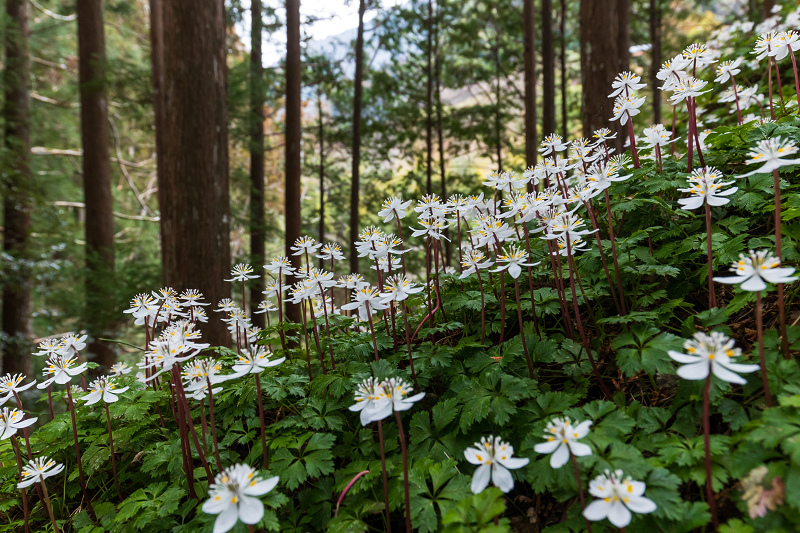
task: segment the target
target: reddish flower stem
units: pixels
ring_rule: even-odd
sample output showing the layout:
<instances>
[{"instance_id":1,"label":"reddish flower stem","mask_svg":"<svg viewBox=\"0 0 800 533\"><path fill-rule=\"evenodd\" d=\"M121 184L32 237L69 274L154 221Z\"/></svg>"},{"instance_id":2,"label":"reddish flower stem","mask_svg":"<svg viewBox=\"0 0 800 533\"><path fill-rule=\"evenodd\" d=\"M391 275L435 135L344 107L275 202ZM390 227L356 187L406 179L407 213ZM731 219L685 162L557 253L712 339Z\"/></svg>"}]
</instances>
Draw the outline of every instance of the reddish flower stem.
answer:
<instances>
[{"instance_id":1,"label":"reddish flower stem","mask_svg":"<svg viewBox=\"0 0 800 533\"><path fill-rule=\"evenodd\" d=\"M765 392L766 404L768 408L773 406L773 398L770 390L766 365L763 338L763 309L762 304L761 291L756 291L756 321L758 341L759 357L759 362L761 369L762 384Z\"/></svg>"},{"instance_id":2,"label":"reddish flower stem","mask_svg":"<svg viewBox=\"0 0 800 533\"><path fill-rule=\"evenodd\" d=\"M705 383L703 398L703 418L704 440L706 483L706 493L707 501L711 515L714 532L719 529L719 523L717 515L717 511L713 488L712 465L710 451L710 403L711 371L710 368Z\"/></svg>"}]
</instances>

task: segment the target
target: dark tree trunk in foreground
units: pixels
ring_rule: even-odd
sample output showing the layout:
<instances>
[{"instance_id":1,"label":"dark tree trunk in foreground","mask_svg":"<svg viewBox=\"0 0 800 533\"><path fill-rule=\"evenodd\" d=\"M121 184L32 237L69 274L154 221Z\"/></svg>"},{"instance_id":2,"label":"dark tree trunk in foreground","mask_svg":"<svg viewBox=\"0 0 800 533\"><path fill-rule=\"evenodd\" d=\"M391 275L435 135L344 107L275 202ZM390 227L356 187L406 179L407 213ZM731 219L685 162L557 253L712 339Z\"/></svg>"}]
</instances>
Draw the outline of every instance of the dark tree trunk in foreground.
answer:
<instances>
[{"instance_id":1,"label":"dark tree trunk in foreground","mask_svg":"<svg viewBox=\"0 0 800 533\"><path fill-rule=\"evenodd\" d=\"M113 296L107 292L113 287L114 265L113 199L111 191L109 146L108 104L105 88L105 44L102 0L78 0L77 5L79 72L81 115L81 135L83 150L83 177L85 209L85 251L87 272L86 283L86 325L89 335L93 340L87 349L95 361L107 369L114 363L114 353L109 343L97 340L101 337L107 337L116 315Z\"/></svg>"},{"instance_id":2,"label":"dark tree trunk in foreground","mask_svg":"<svg viewBox=\"0 0 800 533\"><path fill-rule=\"evenodd\" d=\"M523 7L524 60L525 120L525 150L527 167L535 166L538 154L537 150L538 146L536 128L537 124L536 101L536 57L535 34L535 9L534 0L524 0ZM528 189L532 191L532 182Z\"/></svg>"},{"instance_id":3,"label":"dark tree trunk in foreground","mask_svg":"<svg viewBox=\"0 0 800 533\"><path fill-rule=\"evenodd\" d=\"M319 230L318 228L319 241L322 242L325 238L325 185L324 181L325 173L325 167L324 120L322 98L322 90L318 87L317 96L318 126L318 132L319 154L320 159L319 168L319 193L320 197L319 220ZM326 265L323 259L319 259L319 268L324 269Z\"/></svg>"},{"instance_id":4,"label":"dark tree trunk in foreground","mask_svg":"<svg viewBox=\"0 0 800 533\"><path fill-rule=\"evenodd\" d=\"M661 50L661 15L660 0L650 0L649 26L650 36L650 41L652 45L651 53L650 76L650 85L653 91L652 103L653 107L653 123L657 124L661 122L661 91L657 88L661 85L661 81L657 79L657 74L660 68L662 55Z\"/></svg>"},{"instance_id":5,"label":"dark tree trunk in foreground","mask_svg":"<svg viewBox=\"0 0 800 533\"><path fill-rule=\"evenodd\" d=\"M543 121L543 136L554 134L556 129L555 118L555 57L553 31L552 0L542 0L542 68L543 90L543 105L542 109Z\"/></svg>"},{"instance_id":6,"label":"dark tree trunk in foreground","mask_svg":"<svg viewBox=\"0 0 800 533\"><path fill-rule=\"evenodd\" d=\"M566 53L566 21L567 11L566 0L560 0L560 57L561 77L560 81L561 103L561 117L562 135L564 139L568 139L567 116L567 76Z\"/></svg>"},{"instance_id":7,"label":"dark tree trunk in foreground","mask_svg":"<svg viewBox=\"0 0 800 533\"><path fill-rule=\"evenodd\" d=\"M364 25L363 21L365 9L365 0L360 0L359 3L357 36L355 48L355 63L353 119L352 156L351 196L350 215L350 269L352 273L359 273L358 254L355 244L357 241L360 228L359 211L360 204L359 197L359 180L361 133L362 86L363 78L363 69Z\"/></svg>"},{"instance_id":8,"label":"dark tree trunk in foreground","mask_svg":"<svg viewBox=\"0 0 800 533\"><path fill-rule=\"evenodd\" d=\"M230 283L223 281L230 274L229 212L225 30L225 19L222 2L215 0L195 0L189 10L183 0L163 0L163 112L162 159L158 193L160 208L164 282L179 291L190 288L199 289L214 306L220 299L230 296ZM204 340L213 344L223 344L226 340L226 326L219 320L210 320L203 328Z\"/></svg>"},{"instance_id":9,"label":"dark tree trunk in foreground","mask_svg":"<svg viewBox=\"0 0 800 533\"><path fill-rule=\"evenodd\" d=\"M301 72L299 0L286 0L287 23L286 90L285 151L285 251L295 268L301 265L301 256L292 256L290 248L301 234ZM286 319L296 323L301 323L301 311L299 305L286 302Z\"/></svg>"},{"instance_id":10,"label":"dark tree trunk in foreground","mask_svg":"<svg viewBox=\"0 0 800 533\"><path fill-rule=\"evenodd\" d=\"M426 194L430 195L433 191L432 186L432 158L433 148L432 144L433 114L433 105L432 101L433 87L433 13L432 0L428 0L428 11L426 23L427 27L427 41L426 54L427 58L426 77L426 162Z\"/></svg>"},{"instance_id":11,"label":"dark tree trunk in foreground","mask_svg":"<svg viewBox=\"0 0 800 533\"><path fill-rule=\"evenodd\" d=\"M763 3L762 16L762 20L768 18L772 15L771 11L775 4L775 0L764 0Z\"/></svg>"},{"instance_id":12,"label":"dark tree trunk in foreground","mask_svg":"<svg viewBox=\"0 0 800 533\"><path fill-rule=\"evenodd\" d=\"M440 195L443 201L447 201L447 192L446 163L444 151L443 120L443 111L441 99L441 58L439 36L441 21L441 6L442 0L439 0L435 19L434 38L434 61L435 85L436 126L438 141L438 152L441 182L440 183ZM445 240L445 261L447 265L451 264L451 240ZM445 237L449 238L449 229L445 229Z\"/></svg>"},{"instance_id":13,"label":"dark tree trunk in foreground","mask_svg":"<svg viewBox=\"0 0 800 533\"><path fill-rule=\"evenodd\" d=\"M616 75L628 67L628 29L620 27L621 22L629 17L620 13L629 8L629 3L624 0L610 0L606 2L597 2L593 0L580 0L580 27L583 135L588 138L594 130L603 127L608 127L618 132L622 131L618 122L608 122L612 115L613 99L609 99L607 95L612 91L611 85ZM623 134L617 136L617 148L621 147Z\"/></svg>"},{"instance_id":14,"label":"dark tree trunk in foreground","mask_svg":"<svg viewBox=\"0 0 800 533\"><path fill-rule=\"evenodd\" d=\"M5 125L6 168L3 181L4 215L3 252L14 260L14 265L4 264L5 282L2 288L2 325L3 337L0 370L4 373L23 373L30 376L32 372L30 339L31 335L31 275L28 268L19 262L26 257L31 221L31 187L32 175L30 169L30 111L29 88L30 66L28 51L28 2L24 0L6 0L7 25L5 31L5 70L3 79L5 95L3 114Z\"/></svg>"},{"instance_id":15,"label":"dark tree trunk in foreground","mask_svg":"<svg viewBox=\"0 0 800 533\"><path fill-rule=\"evenodd\" d=\"M262 57L262 7L261 0L251 0L251 44L250 67L250 100L252 125L250 148L250 233L251 261L256 273L261 273L262 266L266 264L265 251L265 219L264 196L265 192L264 175L264 122L265 118L264 107L264 91ZM265 328L265 314L256 314L265 289L265 278L260 276L250 282L250 314L254 326Z\"/></svg>"}]
</instances>

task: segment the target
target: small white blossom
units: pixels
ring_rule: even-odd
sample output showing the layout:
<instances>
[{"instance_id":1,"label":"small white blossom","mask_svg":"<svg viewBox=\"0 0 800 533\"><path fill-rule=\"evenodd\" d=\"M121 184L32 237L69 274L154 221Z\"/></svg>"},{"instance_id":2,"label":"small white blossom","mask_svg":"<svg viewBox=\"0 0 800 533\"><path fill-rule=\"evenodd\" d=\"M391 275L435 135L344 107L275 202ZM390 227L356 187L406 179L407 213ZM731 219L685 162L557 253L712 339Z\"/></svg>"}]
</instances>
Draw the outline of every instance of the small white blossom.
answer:
<instances>
[{"instance_id":1,"label":"small white blossom","mask_svg":"<svg viewBox=\"0 0 800 533\"><path fill-rule=\"evenodd\" d=\"M488 438L482 437L480 442L465 450L464 456L471 464L480 465L474 472L471 487L472 492L477 494L484 490L490 482L506 494L513 489L514 483L510 470L525 467L529 462L529 458L513 458L514 450L512 446L499 437L489 436Z\"/></svg>"}]
</instances>

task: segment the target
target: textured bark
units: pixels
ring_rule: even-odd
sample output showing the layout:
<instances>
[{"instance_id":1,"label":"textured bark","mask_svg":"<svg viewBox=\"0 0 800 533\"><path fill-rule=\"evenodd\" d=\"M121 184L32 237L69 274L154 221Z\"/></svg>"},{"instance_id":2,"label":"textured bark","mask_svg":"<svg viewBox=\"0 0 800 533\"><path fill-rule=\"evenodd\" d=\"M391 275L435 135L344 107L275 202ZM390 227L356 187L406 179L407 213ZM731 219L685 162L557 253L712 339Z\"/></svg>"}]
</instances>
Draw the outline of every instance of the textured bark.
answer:
<instances>
[{"instance_id":1,"label":"textured bark","mask_svg":"<svg viewBox=\"0 0 800 533\"><path fill-rule=\"evenodd\" d=\"M32 374L31 347L31 275L29 269L17 261L26 257L31 221L32 204L30 191L32 176L30 169L30 105L29 94L30 60L28 52L28 2L24 0L6 0L6 7L5 56L3 117L5 124L4 138L7 156L3 182L4 214L3 251L15 260L15 266L5 265L5 282L2 288L2 356L0 370L5 373Z\"/></svg>"},{"instance_id":2,"label":"textured bark","mask_svg":"<svg viewBox=\"0 0 800 533\"><path fill-rule=\"evenodd\" d=\"M534 0L524 0L523 7L524 60L525 120L525 143L526 165L531 166L536 165L538 153L537 151L538 145L536 131L537 121L536 98L536 67L535 24L535 9Z\"/></svg>"},{"instance_id":3,"label":"textured bark","mask_svg":"<svg viewBox=\"0 0 800 533\"><path fill-rule=\"evenodd\" d=\"M113 201L110 176L109 133L105 72L106 67L103 10L102 0L79 0L77 5L79 72L81 115L81 136L83 151L82 161L85 210L85 249L87 273L86 280L86 326L92 342L88 346L89 357L107 369L114 363L115 355L109 343L97 340L101 337L106 337L115 319L114 298L107 293L114 284L114 254Z\"/></svg>"},{"instance_id":4,"label":"textured bark","mask_svg":"<svg viewBox=\"0 0 800 533\"><path fill-rule=\"evenodd\" d=\"M628 15L621 15L620 11L629 10L629 3L625 0L610 0L606 2L597 2L593 0L580 0L580 29L582 96L582 119L584 136L589 137L593 131L601 127L609 127L618 133L615 146L620 149L626 130L620 127L618 122L608 122L612 115L613 101L606 96L612 91L611 85L616 75L627 68L629 56L628 47L629 36L627 28L619 25L628 19Z\"/></svg>"},{"instance_id":5,"label":"textured bark","mask_svg":"<svg viewBox=\"0 0 800 533\"><path fill-rule=\"evenodd\" d=\"M767 18L772 15L771 11L775 4L775 0L764 0L762 8L762 20Z\"/></svg>"},{"instance_id":6,"label":"textured bark","mask_svg":"<svg viewBox=\"0 0 800 533\"><path fill-rule=\"evenodd\" d=\"M432 0L428 0L428 11L426 23L427 27L427 41L426 54L427 58L426 77L426 151L426 192L429 196L433 192L432 185L432 163L433 141L432 137L433 121L433 79L434 75L433 70L433 13Z\"/></svg>"},{"instance_id":7,"label":"textured bark","mask_svg":"<svg viewBox=\"0 0 800 533\"><path fill-rule=\"evenodd\" d=\"M180 291L189 288L199 289L212 304L230 295L230 283L223 281L230 271L229 212L225 30L224 5L217 0L196 0L188 10L183 0L163 0L163 28L170 30L163 32L163 133L161 143L163 150L158 194L160 206L163 267L165 282ZM226 326L219 320L211 320L204 326L204 340L214 344L223 344L226 340Z\"/></svg>"},{"instance_id":8,"label":"textured bark","mask_svg":"<svg viewBox=\"0 0 800 533\"><path fill-rule=\"evenodd\" d=\"M285 250L294 267L299 267L301 262L300 256L292 256L290 248L301 233L301 84L300 27L300 0L286 0L287 25L286 89L285 162ZM286 318L293 323L301 323L300 305L286 302Z\"/></svg>"},{"instance_id":9,"label":"textured bark","mask_svg":"<svg viewBox=\"0 0 800 533\"><path fill-rule=\"evenodd\" d=\"M320 159L319 168L319 188L320 200L319 219L318 238L321 243L325 238L325 185L324 181L325 173L325 155L324 151L325 147L324 138L324 120L322 100L322 93L321 88L318 88L317 97L318 125L318 132L319 154ZM319 268L324 270L325 266L324 259L319 259Z\"/></svg>"},{"instance_id":10,"label":"textured bark","mask_svg":"<svg viewBox=\"0 0 800 533\"><path fill-rule=\"evenodd\" d=\"M264 107L264 90L262 56L262 0L251 0L251 34L250 79L251 134L250 145L250 260L256 271L260 273L262 266L266 264L265 251L265 242L266 236L264 198L265 194L264 125L265 116ZM254 327L265 328L265 314L256 314L265 289L265 278L260 276L250 282L250 313Z\"/></svg>"},{"instance_id":11,"label":"textured bark","mask_svg":"<svg viewBox=\"0 0 800 533\"><path fill-rule=\"evenodd\" d=\"M560 36L560 81L561 103L561 115L562 137L568 139L567 116L567 76L566 53L566 23L567 9L566 0L560 0L560 26L559 30Z\"/></svg>"},{"instance_id":12,"label":"textured bark","mask_svg":"<svg viewBox=\"0 0 800 533\"><path fill-rule=\"evenodd\" d=\"M555 118L555 56L553 30L552 0L542 0L541 8L542 10L542 70L543 92L543 106L542 110L543 126L543 136L554 134L556 129Z\"/></svg>"},{"instance_id":13,"label":"textured bark","mask_svg":"<svg viewBox=\"0 0 800 533\"><path fill-rule=\"evenodd\" d=\"M352 273L359 273L358 253L355 245L358 239L360 221L359 212L360 203L359 198L359 177L360 161L362 94L363 68L364 26L363 20L365 9L365 0L360 0L359 4L357 38L355 48L355 64L353 118L352 157L351 195L350 216L350 269Z\"/></svg>"},{"instance_id":14,"label":"textured bark","mask_svg":"<svg viewBox=\"0 0 800 533\"><path fill-rule=\"evenodd\" d=\"M435 88L436 122L436 126L438 141L438 150L440 178L440 194L442 201L446 201L447 193L446 162L444 148L443 119L443 109L441 99L441 54L439 36L439 31L441 23L441 5L444 0L439 0L437 4L434 32L434 58ZM445 261L447 265L451 265L451 240L445 240ZM449 238L449 229L445 229L445 237Z\"/></svg>"},{"instance_id":15,"label":"textured bark","mask_svg":"<svg viewBox=\"0 0 800 533\"><path fill-rule=\"evenodd\" d=\"M661 81L657 79L657 74L660 68L662 60L661 27L661 13L660 0L650 0L649 24L650 38L652 46L651 52L650 77L650 85L653 91L652 106L653 104L653 123L657 124L661 122L661 90L657 88L661 85Z\"/></svg>"}]
</instances>

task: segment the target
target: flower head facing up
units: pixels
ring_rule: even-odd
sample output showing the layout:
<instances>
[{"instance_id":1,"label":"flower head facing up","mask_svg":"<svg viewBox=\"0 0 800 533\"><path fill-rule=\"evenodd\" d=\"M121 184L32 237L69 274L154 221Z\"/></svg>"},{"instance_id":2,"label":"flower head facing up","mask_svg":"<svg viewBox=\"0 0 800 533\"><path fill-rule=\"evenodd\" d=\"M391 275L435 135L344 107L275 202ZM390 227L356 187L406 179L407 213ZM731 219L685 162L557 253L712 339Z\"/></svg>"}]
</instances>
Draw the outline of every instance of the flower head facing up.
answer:
<instances>
[{"instance_id":1,"label":"flower head facing up","mask_svg":"<svg viewBox=\"0 0 800 533\"><path fill-rule=\"evenodd\" d=\"M56 463L57 462L47 457L40 457L29 461L26 465L22 467L21 481L17 484L17 488L22 489L27 487L35 483L44 481L47 478L58 474L64 470L64 465Z\"/></svg>"},{"instance_id":2,"label":"flower head facing up","mask_svg":"<svg viewBox=\"0 0 800 533\"><path fill-rule=\"evenodd\" d=\"M0 441L4 440L14 435L18 429L22 429L31 425L37 421L37 417L25 419L24 417L24 413L18 409L3 408L0 412Z\"/></svg>"},{"instance_id":3,"label":"flower head facing up","mask_svg":"<svg viewBox=\"0 0 800 533\"><path fill-rule=\"evenodd\" d=\"M707 202L709 206L719 206L724 205L730 202L729 196L738 191L738 187L733 187L723 191L724 187L733 183L732 181L728 182L718 182L723 176L720 171L712 167L705 167L692 172L687 179L691 187L687 188L678 189L678 191L693 194L688 198L677 199L682 208L688 210L695 209L702 206Z\"/></svg>"},{"instance_id":4,"label":"flower head facing up","mask_svg":"<svg viewBox=\"0 0 800 533\"><path fill-rule=\"evenodd\" d=\"M629 524L632 518L632 513L645 514L655 511L657 507L655 503L644 495L646 487L645 483L632 480L630 476L623 478L623 472L619 470L612 472L606 469L606 472L592 480L589 485L589 492L598 499L587 505L583 512L584 517L592 521L598 521L607 518L615 527L624 528Z\"/></svg>"},{"instance_id":5,"label":"flower head facing up","mask_svg":"<svg viewBox=\"0 0 800 533\"><path fill-rule=\"evenodd\" d=\"M327 261L334 260L339 261L345 258L342 252L342 250L338 243L330 242L323 245L317 258L322 259Z\"/></svg>"},{"instance_id":6,"label":"flower head facing up","mask_svg":"<svg viewBox=\"0 0 800 533\"><path fill-rule=\"evenodd\" d=\"M353 291L352 300L351 302L341 306L341 310L352 310L357 309L360 320L365 322L370 320L372 314L379 310L386 309L388 306L382 302L383 299L377 288L375 288L368 285Z\"/></svg>"},{"instance_id":7,"label":"flower head facing up","mask_svg":"<svg viewBox=\"0 0 800 533\"><path fill-rule=\"evenodd\" d=\"M118 376L126 375L130 373L133 369L128 364L123 362L119 362L114 364L110 369L113 375Z\"/></svg>"},{"instance_id":8,"label":"flower head facing up","mask_svg":"<svg viewBox=\"0 0 800 533\"><path fill-rule=\"evenodd\" d=\"M81 398L88 405L93 405L101 400L107 403L113 403L119 400L117 395L127 391L130 387L117 388L111 377L101 377L89 383L88 394Z\"/></svg>"},{"instance_id":9,"label":"flower head facing up","mask_svg":"<svg viewBox=\"0 0 800 533\"><path fill-rule=\"evenodd\" d=\"M234 282L239 281L239 282L257 278L259 276L253 274L253 268L250 264L239 263L234 266L231 271L232 279L227 279L224 281Z\"/></svg>"},{"instance_id":10,"label":"flower head facing up","mask_svg":"<svg viewBox=\"0 0 800 533\"><path fill-rule=\"evenodd\" d=\"M632 92L645 87L646 83L638 83L641 81L641 77L631 72L626 71L617 75L612 83L612 88L615 90L607 97L612 98L624 93L625 96L629 96Z\"/></svg>"},{"instance_id":11,"label":"flower head facing up","mask_svg":"<svg viewBox=\"0 0 800 533\"><path fill-rule=\"evenodd\" d=\"M742 58L738 58L733 61L721 61L716 70L717 77L714 81L718 83L726 82L741 71L739 68L742 62Z\"/></svg>"},{"instance_id":12,"label":"flower head facing up","mask_svg":"<svg viewBox=\"0 0 800 533\"><path fill-rule=\"evenodd\" d=\"M403 202L399 197L393 197L385 199L378 214L378 215L384 218L384 223L389 223L395 216L398 220L402 220L406 216L406 212L414 200L410 200Z\"/></svg>"},{"instance_id":13,"label":"flower head facing up","mask_svg":"<svg viewBox=\"0 0 800 533\"><path fill-rule=\"evenodd\" d=\"M504 248L501 254L497 256L498 267L493 271L497 272L507 270L514 279L518 278L522 271L521 267L531 267L540 263L531 263L525 262L528 258L528 253L519 246L513 245Z\"/></svg>"},{"instance_id":14,"label":"flower head facing up","mask_svg":"<svg viewBox=\"0 0 800 533\"><path fill-rule=\"evenodd\" d=\"M6 374L0 378L0 407L7 401L14 397L14 395L26 390L36 384L35 380L23 386L22 383L26 378L26 376L22 374Z\"/></svg>"},{"instance_id":15,"label":"flower head facing up","mask_svg":"<svg viewBox=\"0 0 800 533\"><path fill-rule=\"evenodd\" d=\"M475 249L469 249L463 254L462 263L462 273L459 279L463 279L476 272L479 270L488 268L493 264L491 260L484 261L485 255L481 250Z\"/></svg>"},{"instance_id":16,"label":"flower head facing up","mask_svg":"<svg viewBox=\"0 0 800 533\"><path fill-rule=\"evenodd\" d=\"M406 299L411 295L416 294L422 291L423 287L413 283L404 275L401 274L389 277L384 282L384 291L381 295L383 298L382 303L387 303L393 301L402 301Z\"/></svg>"},{"instance_id":17,"label":"flower head facing up","mask_svg":"<svg viewBox=\"0 0 800 533\"><path fill-rule=\"evenodd\" d=\"M294 245L289 248L293 251L293 256L299 256L306 253L311 254L315 253L322 245L321 243L317 243L314 238L307 236L301 236L295 240Z\"/></svg>"},{"instance_id":18,"label":"flower head facing up","mask_svg":"<svg viewBox=\"0 0 800 533\"><path fill-rule=\"evenodd\" d=\"M579 457L591 455L591 449L587 444L576 442L588 434L592 421L585 421L576 425L567 417L562 418L555 418L547 424L545 436L547 442L536 444L533 449L538 453L551 454L550 463L552 468L559 468L568 462L571 454Z\"/></svg>"},{"instance_id":19,"label":"flower head facing up","mask_svg":"<svg viewBox=\"0 0 800 533\"><path fill-rule=\"evenodd\" d=\"M283 274L288 275L294 275L294 269L288 257L283 256L277 258L273 258L269 264L263 266L267 271L274 276L279 277Z\"/></svg>"},{"instance_id":20,"label":"flower head facing up","mask_svg":"<svg viewBox=\"0 0 800 533\"><path fill-rule=\"evenodd\" d=\"M685 340L684 347L686 354L670 350L668 354L673 360L684 365L677 369L677 374L681 377L688 380L699 380L706 379L710 372L723 381L740 384L745 384L746 380L737 374L742 373L751 373L759 369L759 365L734 363L734 359L742 354L741 349L734 347L735 341L729 338L720 332L714 331L709 334L701 332L696 332L691 339Z\"/></svg>"},{"instance_id":21,"label":"flower head facing up","mask_svg":"<svg viewBox=\"0 0 800 533\"><path fill-rule=\"evenodd\" d=\"M349 411L360 412L360 420L362 425L366 426L372 421L370 415L376 404L381 398L381 392L380 385L373 377L369 377L362 382L356 387L355 396L356 403L349 407Z\"/></svg>"},{"instance_id":22,"label":"flower head facing up","mask_svg":"<svg viewBox=\"0 0 800 533\"><path fill-rule=\"evenodd\" d=\"M761 173L769 174L774 170L784 166L800 164L800 159L787 159L788 157L797 153L799 149L792 140L775 137L768 139L758 141L756 147L748 153L749 158L746 162L747 165L760 164L759 168L737 177L746 177L754 174Z\"/></svg>"},{"instance_id":23,"label":"flower head facing up","mask_svg":"<svg viewBox=\"0 0 800 533\"><path fill-rule=\"evenodd\" d=\"M75 365L77 359L73 357L54 355L50 357L43 370L43 375L50 377L37 385L37 388L42 389L46 388L54 382L58 384L65 384L69 383L71 379L86 370L88 363L85 362L79 365Z\"/></svg>"},{"instance_id":24,"label":"flower head facing up","mask_svg":"<svg viewBox=\"0 0 800 533\"><path fill-rule=\"evenodd\" d=\"M209 488L209 499L203 503L202 509L205 513L219 515L215 521L213 533L224 533L233 528L239 519L246 524L257 524L264 517L264 504L256 497L264 495L275 488L279 480L277 476L264 480L256 475L256 470L245 464L239 464L221 471L215 478L214 482Z\"/></svg>"},{"instance_id":25,"label":"flower head facing up","mask_svg":"<svg viewBox=\"0 0 800 533\"><path fill-rule=\"evenodd\" d=\"M236 363L232 367L233 372L237 377L249 374L259 374L265 369L269 367L275 366L285 361L285 357L272 360L268 357L272 354L267 350L265 346L257 345L249 350L245 348L239 356Z\"/></svg>"},{"instance_id":26,"label":"flower head facing up","mask_svg":"<svg viewBox=\"0 0 800 533\"><path fill-rule=\"evenodd\" d=\"M731 265L731 270L735 275L730 277L713 277L714 281L727 284L740 284L741 289L754 292L763 290L767 288L767 282L776 284L781 283L788 283L798 280L794 275L795 269L791 267L781 267L781 261L768 250L750 251L748 255L740 254L740 259Z\"/></svg>"},{"instance_id":27,"label":"flower head facing up","mask_svg":"<svg viewBox=\"0 0 800 533\"><path fill-rule=\"evenodd\" d=\"M514 483L510 470L525 467L529 462L529 458L513 458L514 450L512 446L506 442L502 441L501 437L490 436L481 438L481 441L466 449L464 455L468 462L478 466L473 475L471 486L472 493L478 494L482 491L491 483L505 493L513 489Z\"/></svg>"},{"instance_id":28,"label":"flower head facing up","mask_svg":"<svg viewBox=\"0 0 800 533\"><path fill-rule=\"evenodd\" d=\"M619 120L621 125L625 125L629 119L640 113L639 109L645 100L645 97L627 96L620 95L616 97L613 108L613 117L609 120L614 121Z\"/></svg>"}]
</instances>

